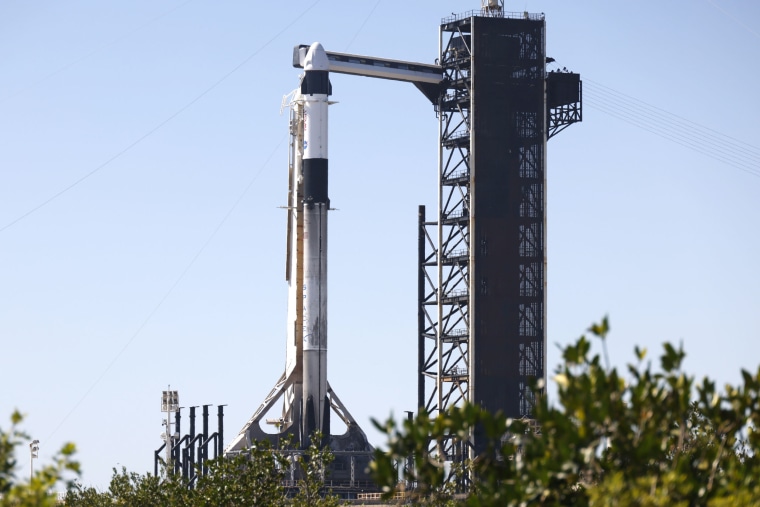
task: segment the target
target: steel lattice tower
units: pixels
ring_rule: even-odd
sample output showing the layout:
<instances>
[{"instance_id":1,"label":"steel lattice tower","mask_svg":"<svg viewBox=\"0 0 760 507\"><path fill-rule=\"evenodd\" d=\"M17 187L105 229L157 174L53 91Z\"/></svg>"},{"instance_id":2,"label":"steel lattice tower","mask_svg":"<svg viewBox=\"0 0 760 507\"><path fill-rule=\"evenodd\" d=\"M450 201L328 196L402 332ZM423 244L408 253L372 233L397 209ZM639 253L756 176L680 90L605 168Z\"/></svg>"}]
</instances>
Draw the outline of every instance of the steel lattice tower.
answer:
<instances>
[{"instance_id":1,"label":"steel lattice tower","mask_svg":"<svg viewBox=\"0 0 760 507\"><path fill-rule=\"evenodd\" d=\"M501 411L511 418L530 418L536 401L531 380L546 378L546 142L551 135L581 119L579 75L546 73L545 22L543 14L511 14L485 9L443 19L440 27L439 60L445 80L435 108L439 121L439 184L437 220L426 222L424 206L419 209L419 364L418 403L421 410L434 414L465 402L473 402L492 412ZM463 456L451 441L444 450L451 460ZM471 435L472 452L479 453L478 434Z\"/></svg>"}]
</instances>

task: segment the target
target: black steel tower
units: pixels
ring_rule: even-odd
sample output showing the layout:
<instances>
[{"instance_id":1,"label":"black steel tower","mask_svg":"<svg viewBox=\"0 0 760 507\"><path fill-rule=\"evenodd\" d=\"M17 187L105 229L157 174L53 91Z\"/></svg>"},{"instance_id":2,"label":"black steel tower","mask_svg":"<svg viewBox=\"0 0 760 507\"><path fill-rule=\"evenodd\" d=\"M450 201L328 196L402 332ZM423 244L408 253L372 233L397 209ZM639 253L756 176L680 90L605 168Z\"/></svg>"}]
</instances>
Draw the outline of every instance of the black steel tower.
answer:
<instances>
[{"instance_id":1,"label":"black steel tower","mask_svg":"<svg viewBox=\"0 0 760 507\"><path fill-rule=\"evenodd\" d=\"M481 10L443 19L440 28L440 64L445 79L435 108L439 119L439 200L436 221L426 222L424 207L420 209L419 280L419 407L433 414L464 402L473 402L490 411L502 411L509 417L530 419L535 401L530 379L546 379L546 143L549 137L571 123L581 121L581 88L578 74L546 72L545 25L544 14L504 13L498 2L485 2ZM478 435L471 435L472 452L479 454ZM450 444L445 451L455 460L458 451Z\"/></svg>"}]
</instances>

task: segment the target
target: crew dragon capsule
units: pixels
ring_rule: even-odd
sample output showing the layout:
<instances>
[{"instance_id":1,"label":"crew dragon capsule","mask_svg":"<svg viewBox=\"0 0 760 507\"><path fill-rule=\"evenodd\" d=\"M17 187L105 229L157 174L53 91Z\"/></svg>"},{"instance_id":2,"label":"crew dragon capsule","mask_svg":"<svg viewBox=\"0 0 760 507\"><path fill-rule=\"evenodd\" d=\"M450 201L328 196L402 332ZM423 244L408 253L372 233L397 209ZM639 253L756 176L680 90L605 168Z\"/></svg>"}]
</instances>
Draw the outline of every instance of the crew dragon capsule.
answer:
<instances>
[{"instance_id":1,"label":"crew dragon capsule","mask_svg":"<svg viewBox=\"0 0 760 507\"><path fill-rule=\"evenodd\" d=\"M314 43L308 50L304 64L305 72L300 91L303 99L303 254L303 376L304 424L305 435L309 435L315 430L320 430L323 435L329 435L330 404L327 395L327 233L329 201L328 192L328 97L331 93L328 68L329 64L325 51L320 43Z\"/></svg>"}]
</instances>

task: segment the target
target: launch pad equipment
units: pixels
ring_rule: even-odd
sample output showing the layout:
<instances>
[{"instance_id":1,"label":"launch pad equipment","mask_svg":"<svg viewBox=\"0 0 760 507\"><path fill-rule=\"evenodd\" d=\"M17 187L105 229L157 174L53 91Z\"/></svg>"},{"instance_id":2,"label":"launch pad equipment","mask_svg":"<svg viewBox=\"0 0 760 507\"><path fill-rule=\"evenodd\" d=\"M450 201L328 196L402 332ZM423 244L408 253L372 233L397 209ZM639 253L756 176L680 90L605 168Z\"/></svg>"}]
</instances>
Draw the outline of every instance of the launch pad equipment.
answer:
<instances>
[{"instance_id":1,"label":"launch pad equipment","mask_svg":"<svg viewBox=\"0 0 760 507\"><path fill-rule=\"evenodd\" d=\"M293 65L305 69L300 87L291 99L289 180L287 234L286 277L289 285L286 371L235 440L228 446L226 452L240 450L262 435L259 424L263 415L284 395L285 401L281 418L266 420L281 432L295 431L299 442L305 444L311 431L318 429L325 435L329 434L329 411L333 409L352 432L366 439L353 418L334 393L326 379L327 323L327 212L330 204L328 195L327 118L328 97L333 91L328 77L331 72L411 82L432 100L437 94L442 77L441 67L434 65L325 51L319 42L310 46L302 45L294 47ZM368 443L364 449L372 451Z\"/></svg>"},{"instance_id":2,"label":"launch pad equipment","mask_svg":"<svg viewBox=\"0 0 760 507\"><path fill-rule=\"evenodd\" d=\"M444 18L440 24L438 66L325 51L319 43L294 48L293 66L305 68L302 83L291 99L286 271L289 292L285 373L224 453L242 452L256 440L267 439L276 443L281 436L291 435L302 449L308 445L312 430L320 430L337 459L331 477L341 480L340 470L351 470L351 484L356 480L355 470L365 470L373 449L362 430L327 382L327 260L327 114L331 72L412 82L434 106L439 123L438 166L438 209L434 221L427 221L424 206L420 206L418 252L418 408L433 416L468 401L515 418L531 418L535 401L532 379L546 379L546 144L549 138L582 119L581 76L568 72L547 72L544 14L504 13L501 0L484 0L480 10ZM449 461L476 457L482 444L476 430L465 442L446 441L441 449ZM277 428L275 435L263 432L259 422L281 397L284 401L280 418L265 420ZM345 435L330 434L330 412L341 418L347 429Z\"/></svg>"}]
</instances>

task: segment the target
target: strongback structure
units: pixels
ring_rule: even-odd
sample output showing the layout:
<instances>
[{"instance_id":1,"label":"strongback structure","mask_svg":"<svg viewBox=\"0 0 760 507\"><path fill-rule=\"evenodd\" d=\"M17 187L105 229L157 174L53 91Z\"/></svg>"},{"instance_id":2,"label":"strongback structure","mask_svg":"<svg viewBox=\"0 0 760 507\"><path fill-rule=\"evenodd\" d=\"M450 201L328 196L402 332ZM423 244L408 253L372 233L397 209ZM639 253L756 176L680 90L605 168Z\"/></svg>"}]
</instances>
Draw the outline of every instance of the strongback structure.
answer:
<instances>
[{"instance_id":1,"label":"strongback structure","mask_svg":"<svg viewBox=\"0 0 760 507\"><path fill-rule=\"evenodd\" d=\"M546 73L545 22L543 14L504 13L499 2L484 1L481 10L443 19L440 27L439 60L444 79L435 107L439 122L438 212L435 221L426 221L424 206L419 209L419 356L418 407L432 414L469 401L493 412L502 411L509 417L530 419L536 401L531 380L546 378L546 148L547 139L570 124L581 120L581 83L577 73ZM452 459L480 453L477 429L468 452L449 442L443 450Z\"/></svg>"}]
</instances>

